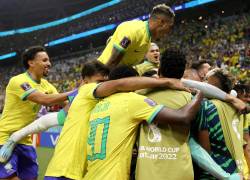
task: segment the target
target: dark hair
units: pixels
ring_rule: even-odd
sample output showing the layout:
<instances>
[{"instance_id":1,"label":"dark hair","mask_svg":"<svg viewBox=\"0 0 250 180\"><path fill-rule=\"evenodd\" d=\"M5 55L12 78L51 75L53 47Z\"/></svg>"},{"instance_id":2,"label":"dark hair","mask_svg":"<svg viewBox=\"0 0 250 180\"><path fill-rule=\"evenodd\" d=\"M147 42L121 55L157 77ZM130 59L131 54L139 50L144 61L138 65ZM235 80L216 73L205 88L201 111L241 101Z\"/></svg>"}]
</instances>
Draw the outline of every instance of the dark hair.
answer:
<instances>
[{"instance_id":1,"label":"dark hair","mask_svg":"<svg viewBox=\"0 0 250 180\"><path fill-rule=\"evenodd\" d=\"M219 81L221 86L221 90L222 90L227 93L231 93L230 92L234 87L234 82L235 80L233 76L227 71L220 68L216 68L212 70L211 70L208 75L208 77L210 73L211 75L209 76L215 76Z\"/></svg>"},{"instance_id":2,"label":"dark hair","mask_svg":"<svg viewBox=\"0 0 250 180\"><path fill-rule=\"evenodd\" d=\"M159 4L155 6L154 5L152 12L151 10L150 17L153 18L157 18L158 15L163 15L167 17L167 18L171 18L171 19L175 17L175 14L173 10L168 6L164 4Z\"/></svg>"},{"instance_id":3,"label":"dark hair","mask_svg":"<svg viewBox=\"0 0 250 180\"><path fill-rule=\"evenodd\" d=\"M202 60L200 61L199 61L192 63L191 68L195 69L196 70L200 70L202 67L202 65L207 63L208 64L211 66L212 64L210 61Z\"/></svg>"},{"instance_id":4,"label":"dark hair","mask_svg":"<svg viewBox=\"0 0 250 180\"><path fill-rule=\"evenodd\" d=\"M81 74L83 79L86 77L90 77L96 75L96 74L100 74L104 76L108 76L109 72L109 68L99 61L95 60L91 60L93 61L88 61L83 64L82 70Z\"/></svg>"},{"instance_id":5,"label":"dark hair","mask_svg":"<svg viewBox=\"0 0 250 180\"><path fill-rule=\"evenodd\" d=\"M234 88L235 91L239 94L245 95L246 94L250 93L250 85L248 84L236 84Z\"/></svg>"},{"instance_id":6,"label":"dark hair","mask_svg":"<svg viewBox=\"0 0 250 180\"><path fill-rule=\"evenodd\" d=\"M146 77L152 77L153 75L157 75L157 71L155 70L150 70L145 72L141 75L143 76Z\"/></svg>"},{"instance_id":7,"label":"dark hair","mask_svg":"<svg viewBox=\"0 0 250 180\"><path fill-rule=\"evenodd\" d=\"M137 76L139 75L137 71L133 68L129 66L125 65L118 65L118 66L112 69L109 75L109 80L114 80L128 77L132 77Z\"/></svg>"},{"instance_id":8,"label":"dark hair","mask_svg":"<svg viewBox=\"0 0 250 180\"><path fill-rule=\"evenodd\" d=\"M22 58L23 66L26 68L24 69L28 69L29 67L28 61L33 60L34 60L35 57L38 52L47 52L46 49L42 46L32 46L26 49L25 50L22 54Z\"/></svg>"},{"instance_id":9,"label":"dark hair","mask_svg":"<svg viewBox=\"0 0 250 180\"><path fill-rule=\"evenodd\" d=\"M166 50L162 53L160 61L160 65L158 73L161 76L171 78L175 78L179 79L182 78L183 75L185 70L186 64L186 60L185 56L181 51L169 49L170 50Z\"/></svg>"}]
</instances>

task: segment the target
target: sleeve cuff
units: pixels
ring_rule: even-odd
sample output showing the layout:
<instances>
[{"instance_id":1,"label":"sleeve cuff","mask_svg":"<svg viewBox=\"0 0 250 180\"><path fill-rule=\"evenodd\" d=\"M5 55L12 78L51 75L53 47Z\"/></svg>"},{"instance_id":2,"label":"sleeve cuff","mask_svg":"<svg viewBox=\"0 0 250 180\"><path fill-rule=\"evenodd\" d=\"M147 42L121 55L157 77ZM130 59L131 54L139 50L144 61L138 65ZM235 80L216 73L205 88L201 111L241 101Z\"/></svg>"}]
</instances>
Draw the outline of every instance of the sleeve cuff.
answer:
<instances>
[{"instance_id":1,"label":"sleeve cuff","mask_svg":"<svg viewBox=\"0 0 250 180\"><path fill-rule=\"evenodd\" d=\"M93 97L98 100L98 99L102 99L102 98L97 96L96 92L97 88L103 83L98 83L93 92Z\"/></svg>"},{"instance_id":2,"label":"sleeve cuff","mask_svg":"<svg viewBox=\"0 0 250 180\"><path fill-rule=\"evenodd\" d=\"M112 46L120 52L125 52L125 49L116 44L115 44Z\"/></svg>"},{"instance_id":3,"label":"sleeve cuff","mask_svg":"<svg viewBox=\"0 0 250 180\"><path fill-rule=\"evenodd\" d=\"M30 89L24 93L21 97L21 100L25 101L29 95L35 91L37 90L35 89Z\"/></svg>"},{"instance_id":4,"label":"sleeve cuff","mask_svg":"<svg viewBox=\"0 0 250 180\"><path fill-rule=\"evenodd\" d=\"M164 107L163 105L159 105L150 117L147 121L150 125L156 116Z\"/></svg>"}]
</instances>

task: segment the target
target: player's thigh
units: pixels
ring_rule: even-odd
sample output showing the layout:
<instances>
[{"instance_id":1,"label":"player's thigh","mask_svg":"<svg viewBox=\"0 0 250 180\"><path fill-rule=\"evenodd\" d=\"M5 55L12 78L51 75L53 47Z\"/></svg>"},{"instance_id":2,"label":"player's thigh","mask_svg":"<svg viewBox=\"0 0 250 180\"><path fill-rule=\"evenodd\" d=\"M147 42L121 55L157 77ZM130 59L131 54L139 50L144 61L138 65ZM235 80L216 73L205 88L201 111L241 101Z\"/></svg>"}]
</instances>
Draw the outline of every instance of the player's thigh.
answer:
<instances>
[{"instance_id":1,"label":"player's thigh","mask_svg":"<svg viewBox=\"0 0 250 180\"><path fill-rule=\"evenodd\" d=\"M36 180L38 176L38 170L37 155L34 147L33 146L21 145L17 145L19 155L18 158L18 169L17 173L19 178L21 179L30 180Z\"/></svg>"},{"instance_id":2,"label":"player's thigh","mask_svg":"<svg viewBox=\"0 0 250 180\"><path fill-rule=\"evenodd\" d=\"M16 147L13 151L13 152L9 160L7 161L9 162L4 163L0 163L0 180L6 180L4 179L13 180L19 180L18 176L17 178L18 162L18 153Z\"/></svg>"}]
</instances>

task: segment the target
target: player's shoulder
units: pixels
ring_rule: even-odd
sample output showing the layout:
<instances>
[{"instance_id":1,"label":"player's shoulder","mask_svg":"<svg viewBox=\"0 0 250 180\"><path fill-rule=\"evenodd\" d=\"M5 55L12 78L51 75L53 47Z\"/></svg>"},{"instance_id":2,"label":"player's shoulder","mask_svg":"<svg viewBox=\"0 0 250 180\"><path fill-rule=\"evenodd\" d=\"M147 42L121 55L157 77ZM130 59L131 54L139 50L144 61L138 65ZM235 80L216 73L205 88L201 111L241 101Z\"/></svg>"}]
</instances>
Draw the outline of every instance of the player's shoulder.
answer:
<instances>
[{"instance_id":1,"label":"player's shoulder","mask_svg":"<svg viewBox=\"0 0 250 180\"><path fill-rule=\"evenodd\" d=\"M47 79L41 78L41 84L51 84Z\"/></svg>"},{"instance_id":2,"label":"player's shoulder","mask_svg":"<svg viewBox=\"0 0 250 180\"><path fill-rule=\"evenodd\" d=\"M129 92L128 94L127 92L126 98L133 101L134 100L139 100L147 98L146 96L133 92Z\"/></svg>"},{"instance_id":3,"label":"player's shoulder","mask_svg":"<svg viewBox=\"0 0 250 180\"><path fill-rule=\"evenodd\" d=\"M21 73L21 74L16 75L11 78L10 79L9 83L21 82L27 80L28 78L25 73Z\"/></svg>"},{"instance_id":4,"label":"player's shoulder","mask_svg":"<svg viewBox=\"0 0 250 180\"><path fill-rule=\"evenodd\" d=\"M132 20L130 21L126 21L120 24L119 27L120 28L126 29L132 31L130 30L134 31L137 31L143 29L141 28L145 26L146 28L145 23L145 21L137 20Z\"/></svg>"}]
</instances>

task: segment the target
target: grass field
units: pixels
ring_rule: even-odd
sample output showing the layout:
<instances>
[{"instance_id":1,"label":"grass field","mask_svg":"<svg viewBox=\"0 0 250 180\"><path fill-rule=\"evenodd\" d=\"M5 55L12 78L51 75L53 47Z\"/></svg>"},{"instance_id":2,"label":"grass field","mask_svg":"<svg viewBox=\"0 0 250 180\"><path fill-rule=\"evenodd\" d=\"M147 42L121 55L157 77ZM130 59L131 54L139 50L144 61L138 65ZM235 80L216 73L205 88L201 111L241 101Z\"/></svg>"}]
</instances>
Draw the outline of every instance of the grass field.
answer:
<instances>
[{"instance_id":1,"label":"grass field","mask_svg":"<svg viewBox=\"0 0 250 180\"><path fill-rule=\"evenodd\" d=\"M39 167L39 176L38 180L43 180L44 175L48 164L53 154L54 150L55 149L49 148L38 147L37 150L38 159Z\"/></svg>"}]
</instances>

